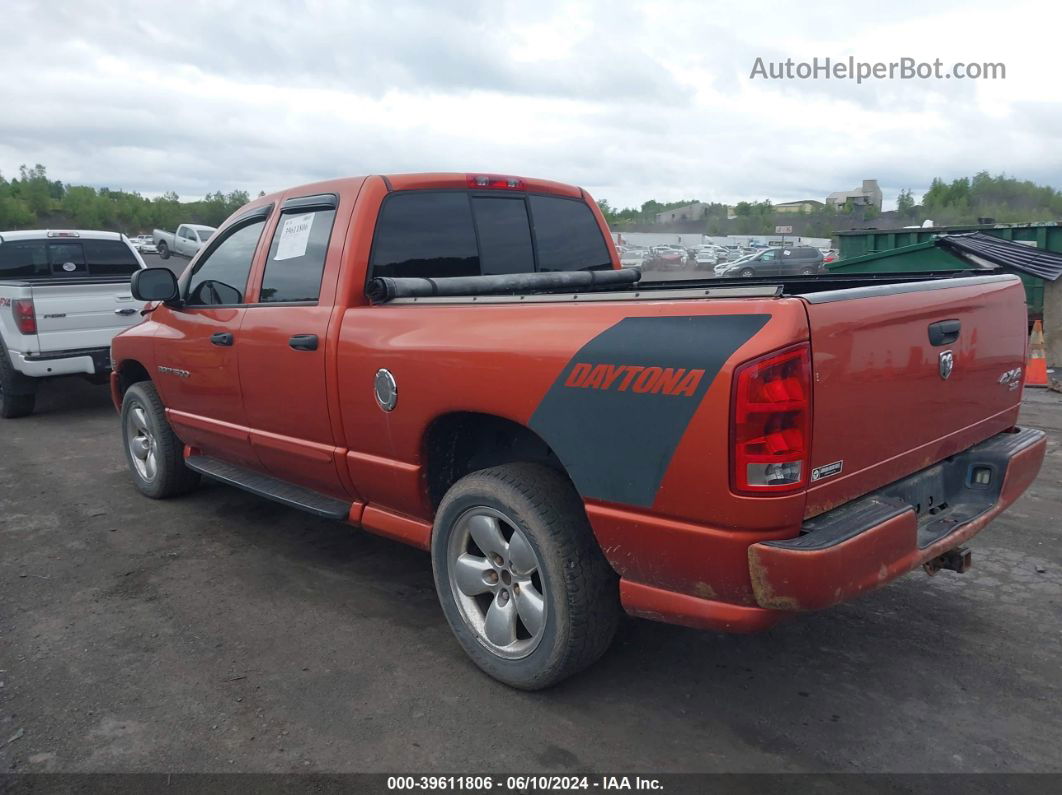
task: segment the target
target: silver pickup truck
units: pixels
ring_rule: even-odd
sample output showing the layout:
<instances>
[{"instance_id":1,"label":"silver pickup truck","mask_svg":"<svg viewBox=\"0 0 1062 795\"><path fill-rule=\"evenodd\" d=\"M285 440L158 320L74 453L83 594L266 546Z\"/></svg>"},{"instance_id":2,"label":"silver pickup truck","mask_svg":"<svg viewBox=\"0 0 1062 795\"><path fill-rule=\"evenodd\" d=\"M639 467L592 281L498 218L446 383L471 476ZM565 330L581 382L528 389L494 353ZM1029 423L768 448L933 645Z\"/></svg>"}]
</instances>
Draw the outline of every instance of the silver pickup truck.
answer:
<instances>
[{"instance_id":1,"label":"silver pickup truck","mask_svg":"<svg viewBox=\"0 0 1062 795\"><path fill-rule=\"evenodd\" d=\"M180 224L175 234L158 229L153 230L153 241L161 258L168 259L171 254L178 254L189 258L195 255L215 231L214 227L195 224Z\"/></svg>"},{"instance_id":2,"label":"silver pickup truck","mask_svg":"<svg viewBox=\"0 0 1062 795\"><path fill-rule=\"evenodd\" d=\"M133 299L130 290L131 275L146 266L125 236L112 232L80 230L29 230L0 233L0 417L9 418L32 414L39 382L52 377L79 374L95 382L106 383L111 368L110 345L113 335L141 320L142 303Z\"/></svg>"}]
</instances>

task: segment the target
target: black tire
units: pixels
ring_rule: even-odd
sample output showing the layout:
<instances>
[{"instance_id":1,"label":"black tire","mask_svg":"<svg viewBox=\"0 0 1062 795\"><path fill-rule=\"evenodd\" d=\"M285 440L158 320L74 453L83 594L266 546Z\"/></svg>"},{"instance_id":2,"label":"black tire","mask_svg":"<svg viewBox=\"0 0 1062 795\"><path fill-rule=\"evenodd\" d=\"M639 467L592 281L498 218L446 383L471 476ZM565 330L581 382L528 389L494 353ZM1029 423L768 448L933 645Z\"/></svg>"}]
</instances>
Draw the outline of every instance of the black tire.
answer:
<instances>
[{"instance_id":1,"label":"black tire","mask_svg":"<svg viewBox=\"0 0 1062 795\"><path fill-rule=\"evenodd\" d=\"M801 275L807 276L814 275L816 271L812 268L808 267L801 270Z\"/></svg>"},{"instance_id":2,"label":"black tire","mask_svg":"<svg viewBox=\"0 0 1062 795\"><path fill-rule=\"evenodd\" d=\"M36 379L30 378L16 371L12 365L6 347L0 344L0 417L11 419L31 415L35 406L37 383Z\"/></svg>"},{"instance_id":3,"label":"black tire","mask_svg":"<svg viewBox=\"0 0 1062 795\"><path fill-rule=\"evenodd\" d=\"M518 462L475 472L459 480L446 494L437 513L432 540L433 569L437 591L445 615L462 648L481 669L494 678L517 689L530 690L544 689L591 665L607 650L617 626L620 613L618 578L605 559L593 535L581 501L568 480L548 467ZM541 589L546 608L540 639L530 653L520 659L509 659L490 650L464 618L451 582L448 559L451 537L460 518L473 508L485 508L503 513L526 538L538 559Z\"/></svg>"},{"instance_id":4,"label":"black tire","mask_svg":"<svg viewBox=\"0 0 1062 795\"><path fill-rule=\"evenodd\" d=\"M186 493L198 486L200 475L186 466L183 459L183 443L177 438L165 417L164 407L153 384L149 381L135 383L128 389L123 398L121 414L123 446L134 484L140 492L153 499L162 499ZM138 409L143 409L143 417L150 432L154 445L155 472L153 477L147 477L138 470L131 448L132 419L130 415Z\"/></svg>"},{"instance_id":5,"label":"black tire","mask_svg":"<svg viewBox=\"0 0 1062 795\"><path fill-rule=\"evenodd\" d=\"M170 256L170 251L167 244L163 241L160 241L157 246L157 252L160 258L164 260L168 259Z\"/></svg>"},{"instance_id":6,"label":"black tire","mask_svg":"<svg viewBox=\"0 0 1062 795\"><path fill-rule=\"evenodd\" d=\"M739 275L746 278L754 276L755 272L752 270L747 268L740 271Z\"/></svg>"}]
</instances>

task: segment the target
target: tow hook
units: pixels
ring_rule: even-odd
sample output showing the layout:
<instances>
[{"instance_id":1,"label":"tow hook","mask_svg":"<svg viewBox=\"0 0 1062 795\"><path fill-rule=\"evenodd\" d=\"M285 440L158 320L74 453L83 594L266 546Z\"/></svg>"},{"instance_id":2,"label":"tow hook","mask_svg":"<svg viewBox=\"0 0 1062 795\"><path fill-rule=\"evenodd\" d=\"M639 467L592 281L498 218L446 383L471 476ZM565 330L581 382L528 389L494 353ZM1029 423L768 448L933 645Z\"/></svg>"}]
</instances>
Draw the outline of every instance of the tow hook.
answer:
<instances>
[{"instance_id":1,"label":"tow hook","mask_svg":"<svg viewBox=\"0 0 1062 795\"><path fill-rule=\"evenodd\" d=\"M941 570L946 569L962 574L972 567L972 553L970 549L960 547L948 551L935 558L924 563L923 568L928 575L932 576Z\"/></svg>"}]
</instances>

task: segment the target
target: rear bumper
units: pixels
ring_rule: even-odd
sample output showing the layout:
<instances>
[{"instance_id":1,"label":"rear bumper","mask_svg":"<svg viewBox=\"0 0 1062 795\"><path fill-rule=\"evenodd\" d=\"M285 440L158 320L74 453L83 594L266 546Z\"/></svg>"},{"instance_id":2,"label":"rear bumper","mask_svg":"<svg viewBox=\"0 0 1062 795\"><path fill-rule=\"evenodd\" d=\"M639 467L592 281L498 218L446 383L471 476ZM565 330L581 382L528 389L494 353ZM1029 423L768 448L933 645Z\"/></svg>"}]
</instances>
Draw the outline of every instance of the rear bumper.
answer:
<instances>
[{"instance_id":1,"label":"rear bumper","mask_svg":"<svg viewBox=\"0 0 1062 795\"><path fill-rule=\"evenodd\" d=\"M37 354L11 352L12 364L17 371L29 377L37 378L76 374L87 374L91 375L109 372L111 368L109 347L50 352Z\"/></svg>"},{"instance_id":2,"label":"rear bumper","mask_svg":"<svg viewBox=\"0 0 1062 795\"><path fill-rule=\"evenodd\" d=\"M1026 491L1040 470L1046 447L1046 434L1034 429L1013 429L867 496L804 522L801 535L793 539L755 543L748 548L748 561L754 595L759 607L777 611L811 610L828 607L886 583L968 540Z\"/></svg>"}]
</instances>

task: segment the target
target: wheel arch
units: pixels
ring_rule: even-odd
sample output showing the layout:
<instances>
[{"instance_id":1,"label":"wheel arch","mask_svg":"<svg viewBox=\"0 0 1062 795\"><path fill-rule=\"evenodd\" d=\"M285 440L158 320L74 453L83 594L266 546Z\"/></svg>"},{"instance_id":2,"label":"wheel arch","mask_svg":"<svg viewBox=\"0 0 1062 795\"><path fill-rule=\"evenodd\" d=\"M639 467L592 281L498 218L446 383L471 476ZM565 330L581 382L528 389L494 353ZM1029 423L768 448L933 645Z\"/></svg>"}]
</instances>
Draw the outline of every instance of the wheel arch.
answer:
<instances>
[{"instance_id":1,"label":"wheel arch","mask_svg":"<svg viewBox=\"0 0 1062 795\"><path fill-rule=\"evenodd\" d=\"M127 390L135 383L152 380L148 369L139 361L135 359L126 359L114 365L114 371L116 376L114 396L119 406Z\"/></svg>"},{"instance_id":2,"label":"wheel arch","mask_svg":"<svg viewBox=\"0 0 1062 795\"><path fill-rule=\"evenodd\" d=\"M542 464L558 472L575 488L570 475L545 440L527 426L508 418L492 414L468 411L456 411L436 417L425 430L422 440L422 459L424 463L424 481L428 502L433 510L437 509L448 489L461 478L470 473L498 465L521 462Z\"/></svg>"}]
</instances>

